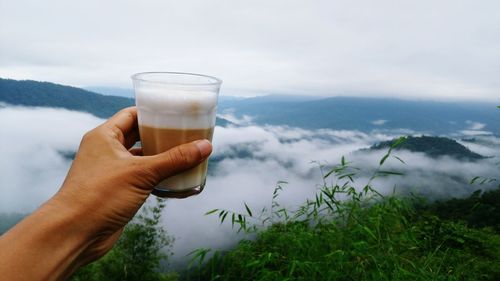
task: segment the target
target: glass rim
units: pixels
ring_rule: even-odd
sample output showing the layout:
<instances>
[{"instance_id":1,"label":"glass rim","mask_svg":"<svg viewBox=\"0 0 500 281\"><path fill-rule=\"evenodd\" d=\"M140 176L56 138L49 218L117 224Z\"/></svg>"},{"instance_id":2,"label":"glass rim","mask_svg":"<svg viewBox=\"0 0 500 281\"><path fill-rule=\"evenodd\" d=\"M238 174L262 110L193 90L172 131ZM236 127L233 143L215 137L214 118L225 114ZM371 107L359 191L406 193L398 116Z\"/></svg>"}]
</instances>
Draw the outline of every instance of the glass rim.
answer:
<instances>
[{"instance_id":1,"label":"glass rim","mask_svg":"<svg viewBox=\"0 0 500 281\"><path fill-rule=\"evenodd\" d=\"M222 84L222 80L216 77L202 74L183 72L156 71L152 71L148 72L142 72L136 73L131 76L131 80L138 81L149 83L154 83L168 85L193 86L214 86ZM144 76L151 75L155 74L173 76L179 75L182 76L188 76L202 78L207 78L213 81L208 82L195 82L191 83L183 82L172 82L157 80L149 80Z\"/></svg>"}]
</instances>

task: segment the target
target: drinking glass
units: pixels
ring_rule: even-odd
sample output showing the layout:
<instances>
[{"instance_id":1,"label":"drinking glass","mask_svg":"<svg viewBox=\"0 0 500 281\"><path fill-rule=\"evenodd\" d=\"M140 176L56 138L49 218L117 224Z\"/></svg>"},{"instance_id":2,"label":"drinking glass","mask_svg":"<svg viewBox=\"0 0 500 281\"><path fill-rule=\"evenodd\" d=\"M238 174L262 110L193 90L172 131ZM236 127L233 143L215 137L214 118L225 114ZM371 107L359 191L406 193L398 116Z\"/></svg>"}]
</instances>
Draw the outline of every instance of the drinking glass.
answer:
<instances>
[{"instance_id":1,"label":"drinking glass","mask_svg":"<svg viewBox=\"0 0 500 281\"><path fill-rule=\"evenodd\" d=\"M222 81L212 76L191 73L169 72L145 72L132 75L138 118L138 123L143 155L154 155L168 150L178 145L201 139L212 141L216 118L217 103L219 91ZM176 197L180 198L201 192L205 186L208 163L208 159L193 168L164 180L155 187L152 193L160 197Z\"/></svg>"}]
</instances>

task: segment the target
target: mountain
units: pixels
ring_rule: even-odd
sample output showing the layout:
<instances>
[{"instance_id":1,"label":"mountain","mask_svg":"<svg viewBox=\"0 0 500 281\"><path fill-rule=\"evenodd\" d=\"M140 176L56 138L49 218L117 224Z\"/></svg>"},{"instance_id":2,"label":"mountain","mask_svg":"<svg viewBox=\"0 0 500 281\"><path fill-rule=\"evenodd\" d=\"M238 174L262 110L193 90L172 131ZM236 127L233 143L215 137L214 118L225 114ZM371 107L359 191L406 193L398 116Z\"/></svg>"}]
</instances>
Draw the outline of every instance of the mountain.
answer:
<instances>
[{"instance_id":1,"label":"mountain","mask_svg":"<svg viewBox=\"0 0 500 281\"><path fill-rule=\"evenodd\" d=\"M20 81L0 78L0 101L14 105L49 107L63 108L71 110L86 112L90 113L98 117L105 118L109 117L119 110L134 104L133 99L121 97L105 96L75 87L65 86L48 82L42 82L27 80Z\"/></svg>"},{"instance_id":2,"label":"mountain","mask_svg":"<svg viewBox=\"0 0 500 281\"><path fill-rule=\"evenodd\" d=\"M14 105L33 106L62 108L90 113L98 117L104 118L108 118L121 109L135 104L134 100L130 98L103 95L79 88L52 83L27 80L20 81L16 80L0 78L0 102ZM222 118L217 118L216 123L220 126L226 126L232 123Z\"/></svg>"},{"instance_id":3,"label":"mountain","mask_svg":"<svg viewBox=\"0 0 500 281\"><path fill-rule=\"evenodd\" d=\"M476 160L484 159L485 157L470 150L466 147L452 139L441 137L425 136L415 137L409 136L404 143L396 148L398 150L403 149L415 152L421 152L433 157L449 156L461 160L475 161ZM382 142L371 147L370 149L373 150L388 149L397 140L392 140L390 141Z\"/></svg>"},{"instance_id":4,"label":"mountain","mask_svg":"<svg viewBox=\"0 0 500 281\"><path fill-rule=\"evenodd\" d=\"M93 92L98 93L103 95L116 96L124 97L129 98L134 98L134 94L133 89L129 88L125 88L107 87L86 87L83 89Z\"/></svg>"},{"instance_id":5,"label":"mountain","mask_svg":"<svg viewBox=\"0 0 500 281\"><path fill-rule=\"evenodd\" d=\"M283 125L312 129L328 128L339 130L357 130L368 132L375 130L379 131L405 129L418 132L432 134L455 134L467 130L473 129L478 133L482 131L488 131L500 135L500 112L494 104L467 102L449 102L415 101L381 98L361 98L349 97L313 98L309 100L296 100L285 97L280 99L275 96L250 98L219 103L220 112L230 112L239 117L246 115L253 116L253 122L258 124Z\"/></svg>"},{"instance_id":6,"label":"mountain","mask_svg":"<svg viewBox=\"0 0 500 281\"><path fill-rule=\"evenodd\" d=\"M325 97L315 97L271 95L249 98L238 98L227 96L221 96L218 105L220 113L231 113L238 117L246 115L251 116L253 122L259 125L283 125L308 129L315 129L326 128L338 130L357 130L365 132L403 130L407 133L415 132L439 135L473 134L490 133L500 135L500 111L494 104L467 102L447 102L415 101L381 98ZM92 113L98 117L107 118L120 109L134 104L133 99L122 97L101 95L87 90L46 82L28 81L19 81L0 78L0 102L17 105L57 107ZM229 121L218 118L216 123L222 127L231 123ZM124 91L131 91L126 89L120 89Z\"/></svg>"}]
</instances>

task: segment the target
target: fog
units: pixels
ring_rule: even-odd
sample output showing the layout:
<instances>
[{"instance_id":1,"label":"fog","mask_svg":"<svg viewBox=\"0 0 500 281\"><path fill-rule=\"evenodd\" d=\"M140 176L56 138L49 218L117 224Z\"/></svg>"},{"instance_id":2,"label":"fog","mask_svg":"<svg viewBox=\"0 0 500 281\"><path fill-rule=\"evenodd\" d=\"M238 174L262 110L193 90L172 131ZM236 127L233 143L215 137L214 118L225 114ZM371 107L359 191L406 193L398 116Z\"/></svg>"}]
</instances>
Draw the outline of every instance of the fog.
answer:
<instances>
[{"instance_id":1,"label":"fog","mask_svg":"<svg viewBox=\"0 0 500 281\"><path fill-rule=\"evenodd\" d=\"M387 96L400 98L450 100L497 100L500 87L498 75L500 53L499 18L500 1L491 0L475 1L465 0L371 1L367 0L349 1L336 0L304 1L277 0L273 1L206 1L200 0L180 1L164 0L136 1L130 0L110 1L18 0L14 1L0 0L0 76L18 79L34 79L78 86L108 86L131 87L130 74L141 71L166 70L205 73L224 79L223 92L236 95L250 95L270 93L280 93L308 95Z\"/></svg>"},{"instance_id":2,"label":"fog","mask_svg":"<svg viewBox=\"0 0 500 281\"><path fill-rule=\"evenodd\" d=\"M77 150L82 134L104 121L89 114L57 109L43 108L5 107L0 109L0 161L0 212L14 211L19 212L28 212L34 209L58 190L71 163L62 156L60 152L70 152Z\"/></svg>"},{"instance_id":3,"label":"fog","mask_svg":"<svg viewBox=\"0 0 500 281\"><path fill-rule=\"evenodd\" d=\"M293 209L315 194L322 181L319 164L328 167L338 163L343 154L350 163L361 170L356 180L357 186L362 187L366 182L383 155L384 151L357 151L377 143L398 136L399 132L379 132L365 133L357 131L309 130L278 126L257 126L251 124L251 117L237 121L242 125L231 127L217 127L215 131L213 161L205 190L199 195L184 200L174 199L168 200L163 219L167 231L175 237L173 263L180 266L186 259L186 254L199 247L219 249L233 245L240 237L231 228L229 224L219 225L217 216L205 216L206 211L216 208L221 208L244 212L244 201L256 212L265 206L269 207L277 181L288 181L279 198L281 204ZM0 212L30 212L55 193L60 186L71 162L61 152L75 151L83 134L104 121L89 114L58 109L14 107L0 108L0 152L2 156L0 160ZM453 196L466 196L479 187L467 184L475 176L498 177L499 169L494 163L498 162L500 139L493 136L482 136L475 140L459 141L474 151L492 158L471 162L446 157L433 159L424 154L398 150L396 154L406 162L406 165L391 157L386 163L384 169L403 172L407 175L376 179L373 186L385 194L410 192L434 198L445 198ZM471 123L471 130L481 131L482 126Z\"/></svg>"}]
</instances>

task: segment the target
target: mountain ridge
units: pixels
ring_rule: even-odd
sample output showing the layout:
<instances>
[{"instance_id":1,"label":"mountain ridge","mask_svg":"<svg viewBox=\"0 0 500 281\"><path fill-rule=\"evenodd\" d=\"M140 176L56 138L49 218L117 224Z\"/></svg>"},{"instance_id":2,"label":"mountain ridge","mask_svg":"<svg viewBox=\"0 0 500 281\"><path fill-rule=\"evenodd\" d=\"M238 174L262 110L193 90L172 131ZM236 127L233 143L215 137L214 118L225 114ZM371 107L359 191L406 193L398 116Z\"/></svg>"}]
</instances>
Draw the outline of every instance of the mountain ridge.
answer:
<instances>
[{"instance_id":1,"label":"mountain ridge","mask_svg":"<svg viewBox=\"0 0 500 281\"><path fill-rule=\"evenodd\" d=\"M235 102L220 105L221 112L232 111L241 117L245 115L254 117L253 121L258 124L281 125L311 129L320 129L327 128L339 130L359 130L365 132L380 130L410 129L417 132L433 134L452 134L470 129L472 123L480 124L486 130L496 134L500 134L500 115L495 104L479 103L446 102L428 101L414 101L397 99L377 98L343 97L332 97L323 99L299 102L289 101L253 101L248 99L244 102Z\"/></svg>"},{"instance_id":2,"label":"mountain ridge","mask_svg":"<svg viewBox=\"0 0 500 281\"><path fill-rule=\"evenodd\" d=\"M307 129L357 130L364 132L402 130L409 132L437 135L476 134L488 133L500 135L500 115L495 104L464 102L415 101L390 98L332 97L289 98L290 96L269 95L242 99L220 98L218 106L218 112L223 114L230 113L238 117L251 116L252 122L258 125L282 125ZM79 88L61 85L49 82L41 82L30 80L16 80L0 78L0 102L16 105L57 107L86 112L105 119L120 109L134 104L134 100L130 98L103 95ZM233 123L218 117L216 125L225 126Z\"/></svg>"},{"instance_id":3,"label":"mountain ridge","mask_svg":"<svg viewBox=\"0 0 500 281\"><path fill-rule=\"evenodd\" d=\"M115 96L104 95L96 93L80 88L58 84L50 82L43 82L31 80L17 80L0 78L0 102L13 105L49 107L61 108L89 113L101 118L108 118L121 109L135 105L134 99L130 98ZM227 120L217 117L216 124L220 126L226 126L232 123Z\"/></svg>"}]
</instances>

